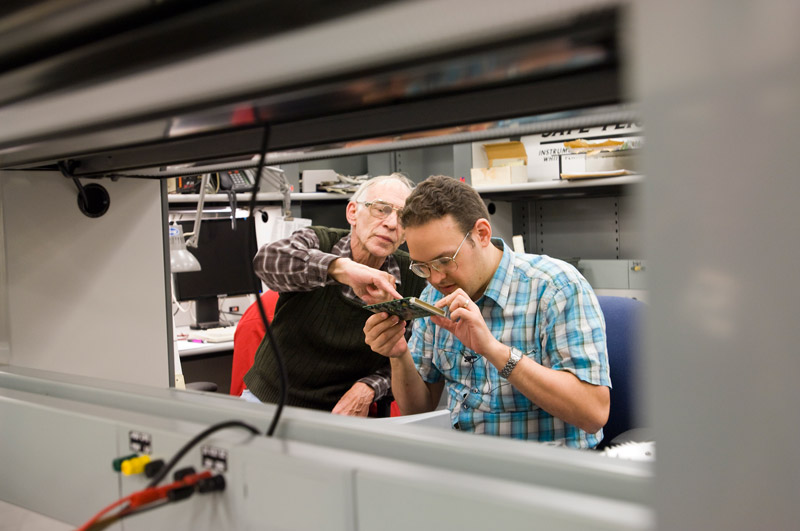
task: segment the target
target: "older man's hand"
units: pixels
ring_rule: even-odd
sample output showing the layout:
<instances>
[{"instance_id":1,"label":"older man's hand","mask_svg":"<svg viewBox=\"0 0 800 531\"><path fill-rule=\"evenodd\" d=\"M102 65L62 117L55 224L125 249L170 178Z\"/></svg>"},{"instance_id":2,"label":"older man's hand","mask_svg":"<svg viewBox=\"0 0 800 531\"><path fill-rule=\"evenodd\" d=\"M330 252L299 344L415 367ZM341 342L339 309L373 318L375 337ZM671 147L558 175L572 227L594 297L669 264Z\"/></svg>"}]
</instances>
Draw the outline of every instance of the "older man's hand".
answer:
<instances>
[{"instance_id":1,"label":"older man's hand","mask_svg":"<svg viewBox=\"0 0 800 531\"><path fill-rule=\"evenodd\" d=\"M391 274L359 263L347 258L338 258L332 262L328 269L328 274L338 282L348 285L353 288L355 294L367 304L373 304L390 300L403 298L395 288L396 280Z\"/></svg>"}]
</instances>

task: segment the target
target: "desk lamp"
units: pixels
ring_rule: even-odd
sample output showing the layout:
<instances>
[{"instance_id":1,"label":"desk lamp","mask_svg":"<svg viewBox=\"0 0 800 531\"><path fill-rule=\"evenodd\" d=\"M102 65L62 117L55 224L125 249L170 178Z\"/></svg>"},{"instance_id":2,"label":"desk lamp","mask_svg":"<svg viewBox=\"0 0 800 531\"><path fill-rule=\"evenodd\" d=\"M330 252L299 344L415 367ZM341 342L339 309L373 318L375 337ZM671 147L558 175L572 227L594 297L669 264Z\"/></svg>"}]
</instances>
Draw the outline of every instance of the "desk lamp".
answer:
<instances>
[{"instance_id":1,"label":"desk lamp","mask_svg":"<svg viewBox=\"0 0 800 531\"><path fill-rule=\"evenodd\" d=\"M182 227L178 224L169 226L170 258L170 269L172 273L179 273L197 271L201 271L201 265L195 256L187 250L186 241L185 243Z\"/></svg>"},{"instance_id":2,"label":"desk lamp","mask_svg":"<svg viewBox=\"0 0 800 531\"><path fill-rule=\"evenodd\" d=\"M181 225L169 225L170 263L170 269L172 274L196 271L201 270L201 265L195 256L187 250L186 243ZM174 336L173 340L174 344L173 350L174 370L174 387L178 389L186 389L186 387L179 355L179 350L177 346L177 337ZM174 289L174 280L173 283L173 302L175 302ZM175 328L173 321L173 331Z\"/></svg>"},{"instance_id":3,"label":"desk lamp","mask_svg":"<svg viewBox=\"0 0 800 531\"><path fill-rule=\"evenodd\" d=\"M172 274L177 273L197 271L201 271L201 265L195 256L187 250L187 243L181 226L177 224L169 225L170 259L170 269ZM206 187L209 179L209 173L202 176L200 194L193 230L190 234L190 245L197 248L197 240L199 233Z\"/></svg>"}]
</instances>

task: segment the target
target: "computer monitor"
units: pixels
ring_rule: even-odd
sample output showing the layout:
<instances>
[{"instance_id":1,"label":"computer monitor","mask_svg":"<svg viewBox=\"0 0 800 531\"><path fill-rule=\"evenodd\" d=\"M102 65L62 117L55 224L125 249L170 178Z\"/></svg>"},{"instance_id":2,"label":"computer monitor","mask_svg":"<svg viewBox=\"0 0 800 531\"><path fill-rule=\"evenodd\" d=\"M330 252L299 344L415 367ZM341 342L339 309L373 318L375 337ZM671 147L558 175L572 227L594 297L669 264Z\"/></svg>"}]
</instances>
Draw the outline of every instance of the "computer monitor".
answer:
<instances>
[{"instance_id":1,"label":"computer monitor","mask_svg":"<svg viewBox=\"0 0 800 531\"><path fill-rule=\"evenodd\" d=\"M254 272L252 262L257 250L253 218L237 219L234 229L230 218L204 219L201 224L197 248L188 247L189 251L197 258L202 270L195 272L175 273L174 278L175 296L178 301L195 301L195 320L191 328L207 329L222 326L219 313L218 295L232 296L253 293L255 289L260 289L261 284ZM192 231L193 222L180 222L185 233Z\"/></svg>"}]
</instances>

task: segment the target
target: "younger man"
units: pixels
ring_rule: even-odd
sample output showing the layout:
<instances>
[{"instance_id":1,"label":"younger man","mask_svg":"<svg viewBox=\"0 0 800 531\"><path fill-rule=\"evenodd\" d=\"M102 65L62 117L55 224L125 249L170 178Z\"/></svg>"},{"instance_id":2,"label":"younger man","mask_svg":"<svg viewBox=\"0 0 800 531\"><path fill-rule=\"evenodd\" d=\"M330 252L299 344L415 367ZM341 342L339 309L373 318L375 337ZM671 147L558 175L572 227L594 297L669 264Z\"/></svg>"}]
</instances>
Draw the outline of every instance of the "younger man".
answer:
<instances>
[{"instance_id":1,"label":"younger man","mask_svg":"<svg viewBox=\"0 0 800 531\"><path fill-rule=\"evenodd\" d=\"M544 256L514 253L501 239L493 239L486 206L473 188L450 177L434 176L421 183L407 199L400 216L412 260L411 271L430 282L420 298L436 306L449 309L449 318L435 317L414 320L411 342L404 340L405 323L383 312L368 319L364 328L366 340L373 350L391 359L393 393L404 415L434 410L446 387L452 424L455 429L541 441L552 441L574 447L594 447L602 438L602 428L609 416L609 379L604 320L597 300L587 281L570 264Z\"/></svg>"}]
</instances>

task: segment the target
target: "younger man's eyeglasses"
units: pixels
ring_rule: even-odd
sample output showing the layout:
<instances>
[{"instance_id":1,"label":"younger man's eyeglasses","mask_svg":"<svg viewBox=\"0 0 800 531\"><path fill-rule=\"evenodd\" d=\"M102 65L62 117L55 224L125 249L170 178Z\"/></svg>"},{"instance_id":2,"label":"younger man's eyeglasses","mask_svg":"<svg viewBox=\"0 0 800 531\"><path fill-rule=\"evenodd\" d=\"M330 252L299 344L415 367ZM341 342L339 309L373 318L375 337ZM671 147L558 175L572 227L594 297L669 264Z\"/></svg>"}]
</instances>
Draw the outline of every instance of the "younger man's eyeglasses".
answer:
<instances>
[{"instance_id":1,"label":"younger man's eyeglasses","mask_svg":"<svg viewBox=\"0 0 800 531\"><path fill-rule=\"evenodd\" d=\"M456 271L458 265L455 261L456 257L471 231L471 228L465 235L454 254L452 257L444 257L429 261L430 262L412 262L409 267L412 272L418 276L424 278L429 278L431 274L431 269L441 273L446 268Z\"/></svg>"}]
</instances>

